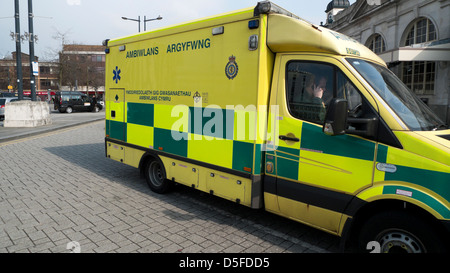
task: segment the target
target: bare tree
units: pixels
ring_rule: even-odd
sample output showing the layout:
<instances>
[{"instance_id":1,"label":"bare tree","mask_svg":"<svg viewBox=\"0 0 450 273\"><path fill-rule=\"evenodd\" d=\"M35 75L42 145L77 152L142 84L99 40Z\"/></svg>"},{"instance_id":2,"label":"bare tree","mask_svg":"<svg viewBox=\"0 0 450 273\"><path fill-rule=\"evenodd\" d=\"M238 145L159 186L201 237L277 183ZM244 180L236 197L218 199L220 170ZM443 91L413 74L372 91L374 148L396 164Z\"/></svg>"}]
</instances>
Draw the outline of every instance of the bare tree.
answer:
<instances>
[{"instance_id":1,"label":"bare tree","mask_svg":"<svg viewBox=\"0 0 450 273\"><path fill-rule=\"evenodd\" d=\"M71 30L69 29L64 32L61 31L56 28L54 28L55 32L52 37L54 39L61 42L59 43L61 44L60 48L55 51L54 52L55 59L58 60L59 70L59 87L63 86L64 85L73 86L72 81L68 81L67 78L66 74L68 74L68 71L71 71L70 63L70 59L68 59L62 56L63 51L64 49L64 45L67 44L68 37Z\"/></svg>"}]
</instances>

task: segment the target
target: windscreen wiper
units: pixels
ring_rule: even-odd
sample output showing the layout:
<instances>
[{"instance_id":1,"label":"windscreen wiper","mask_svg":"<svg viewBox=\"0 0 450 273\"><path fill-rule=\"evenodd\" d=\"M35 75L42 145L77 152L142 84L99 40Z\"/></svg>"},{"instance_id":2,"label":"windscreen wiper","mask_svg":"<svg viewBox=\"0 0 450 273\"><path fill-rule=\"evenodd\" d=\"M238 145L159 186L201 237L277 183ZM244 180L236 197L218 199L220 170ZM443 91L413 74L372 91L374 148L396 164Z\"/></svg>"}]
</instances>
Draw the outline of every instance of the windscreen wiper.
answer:
<instances>
[{"instance_id":1,"label":"windscreen wiper","mask_svg":"<svg viewBox=\"0 0 450 273\"><path fill-rule=\"evenodd\" d=\"M449 125L444 124L440 124L436 126L432 129L432 131L443 130L450 128L447 126Z\"/></svg>"}]
</instances>

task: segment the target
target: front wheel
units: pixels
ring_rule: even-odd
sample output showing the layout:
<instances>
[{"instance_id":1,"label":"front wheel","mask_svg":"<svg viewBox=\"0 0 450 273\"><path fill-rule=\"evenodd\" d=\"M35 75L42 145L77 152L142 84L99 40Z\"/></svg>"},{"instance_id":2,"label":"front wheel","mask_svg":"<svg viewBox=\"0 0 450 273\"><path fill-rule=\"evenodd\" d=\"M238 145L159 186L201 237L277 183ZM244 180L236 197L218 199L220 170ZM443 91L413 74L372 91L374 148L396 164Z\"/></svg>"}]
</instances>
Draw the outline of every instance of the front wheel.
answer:
<instances>
[{"instance_id":1,"label":"front wheel","mask_svg":"<svg viewBox=\"0 0 450 273\"><path fill-rule=\"evenodd\" d=\"M446 252L446 247L442 244L442 240L431 224L411 213L396 211L386 211L378 214L369 219L362 227L359 238L359 251L369 251L369 246L378 245L377 251L384 253L433 253Z\"/></svg>"},{"instance_id":2,"label":"front wheel","mask_svg":"<svg viewBox=\"0 0 450 273\"><path fill-rule=\"evenodd\" d=\"M162 162L158 159L148 160L145 167L145 176L148 184L151 190L157 193L166 193L171 189L172 183L171 181L167 180L165 170Z\"/></svg>"}]
</instances>

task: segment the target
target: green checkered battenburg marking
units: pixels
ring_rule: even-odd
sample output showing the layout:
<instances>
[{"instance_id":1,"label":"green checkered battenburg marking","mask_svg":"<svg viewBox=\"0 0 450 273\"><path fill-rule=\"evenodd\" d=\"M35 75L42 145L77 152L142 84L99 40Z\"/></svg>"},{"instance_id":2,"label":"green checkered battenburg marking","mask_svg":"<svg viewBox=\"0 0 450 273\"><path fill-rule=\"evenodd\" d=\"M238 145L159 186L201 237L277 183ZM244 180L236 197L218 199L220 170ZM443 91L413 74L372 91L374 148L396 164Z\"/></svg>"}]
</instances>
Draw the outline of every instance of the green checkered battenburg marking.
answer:
<instances>
[{"instance_id":1,"label":"green checkered battenburg marking","mask_svg":"<svg viewBox=\"0 0 450 273\"><path fill-rule=\"evenodd\" d=\"M153 127L154 123L154 106L155 105L151 104L131 103L127 103L127 122L130 123L152 127Z\"/></svg>"},{"instance_id":2,"label":"green checkered battenburg marking","mask_svg":"<svg viewBox=\"0 0 450 273\"><path fill-rule=\"evenodd\" d=\"M234 111L229 109L210 109L189 107L189 133L214 137L224 139L233 140L233 150L232 149L233 156L232 169L244 172L251 173L244 170L244 167L252 169L252 173L256 174L260 174L261 170L261 145L257 144L237 141L233 139L234 131ZM106 120L106 130L109 134L111 138L127 142L127 123L134 124L152 127L154 126L154 120L158 118L155 113L153 104L127 103L127 122L128 123L118 122L111 120ZM176 132L178 138L174 139L170 130L155 127L154 129L154 149L183 157L187 157L189 141L187 133ZM255 156L257 164L253 164ZM216 128L216 124L223 126ZM201 123L198 121L201 116Z\"/></svg>"}]
</instances>

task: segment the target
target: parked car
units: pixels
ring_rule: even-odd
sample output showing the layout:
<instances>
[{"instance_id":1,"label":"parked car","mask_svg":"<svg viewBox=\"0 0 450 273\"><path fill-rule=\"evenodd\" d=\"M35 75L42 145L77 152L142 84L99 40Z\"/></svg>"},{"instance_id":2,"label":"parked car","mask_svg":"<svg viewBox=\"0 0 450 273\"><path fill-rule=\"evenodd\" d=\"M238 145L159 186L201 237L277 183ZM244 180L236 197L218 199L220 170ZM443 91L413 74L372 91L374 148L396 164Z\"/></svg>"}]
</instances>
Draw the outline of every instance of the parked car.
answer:
<instances>
[{"instance_id":1,"label":"parked car","mask_svg":"<svg viewBox=\"0 0 450 273\"><path fill-rule=\"evenodd\" d=\"M7 92L0 92L0 97L16 97L17 95L18 94Z\"/></svg>"},{"instance_id":2,"label":"parked car","mask_svg":"<svg viewBox=\"0 0 450 273\"><path fill-rule=\"evenodd\" d=\"M14 101L18 101L18 97L0 97L0 120L2 120L4 119L5 111L6 104L7 104ZM22 98L25 100L31 100L31 98L27 97Z\"/></svg>"},{"instance_id":3,"label":"parked car","mask_svg":"<svg viewBox=\"0 0 450 273\"><path fill-rule=\"evenodd\" d=\"M98 112L104 107L94 99L90 98L85 94L77 91L60 91L55 93L54 109L62 113L64 112L68 113L72 113L74 111L89 111Z\"/></svg>"}]
</instances>

